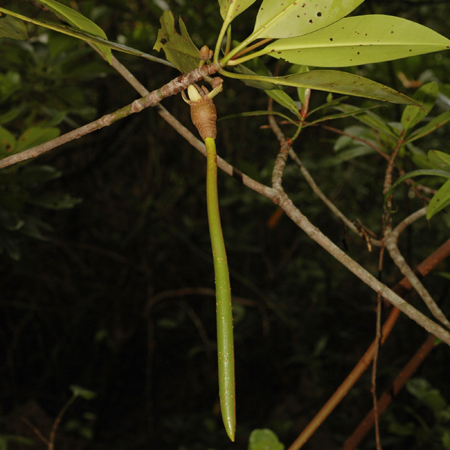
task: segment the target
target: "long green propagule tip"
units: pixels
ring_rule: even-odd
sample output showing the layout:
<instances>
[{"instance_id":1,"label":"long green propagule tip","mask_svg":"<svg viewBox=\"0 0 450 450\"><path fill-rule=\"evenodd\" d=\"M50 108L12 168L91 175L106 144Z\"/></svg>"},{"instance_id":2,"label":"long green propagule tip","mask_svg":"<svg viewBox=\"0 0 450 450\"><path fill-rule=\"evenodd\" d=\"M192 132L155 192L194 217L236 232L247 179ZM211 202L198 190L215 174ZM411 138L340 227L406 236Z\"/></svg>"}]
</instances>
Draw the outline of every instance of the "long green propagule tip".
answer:
<instances>
[{"instance_id":1,"label":"long green propagule tip","mask_svg":"<svg viewBox=\"0 0 450 450\"><path fill-rule=\"evenodd\" d=\"M217 180L217 156L214 138L206 137L205 142L207 153L207 199L208 219L214 263L216 290L217 343L218 353L219 392L222 417L226 431L230 439L234 442L236 425L235 402L235 383L233 326L231 292L226 252L223 238L218 201Z\"/></svg>"}]
</instances>

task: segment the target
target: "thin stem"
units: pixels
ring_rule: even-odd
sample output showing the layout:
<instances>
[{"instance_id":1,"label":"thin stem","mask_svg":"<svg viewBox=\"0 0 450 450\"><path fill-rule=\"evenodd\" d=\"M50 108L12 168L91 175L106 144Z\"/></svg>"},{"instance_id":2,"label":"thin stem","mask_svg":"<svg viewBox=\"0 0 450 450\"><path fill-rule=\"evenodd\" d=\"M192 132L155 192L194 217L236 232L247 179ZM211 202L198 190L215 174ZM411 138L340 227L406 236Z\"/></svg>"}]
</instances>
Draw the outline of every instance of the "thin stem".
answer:
<instances>
[{"instance_id":1,"label":"thin stem","mask_svg":"<svg viewBox=\"0 0 450 450\"><path fill-rule=\"evenodd\" d=\"M223 23L217 39L215 48L214 52L213 61L216 64L218 64L222 42L226 32L227 32L229 26L229 22L224 21L224 23Z\"/></svg>"},{"instance_id":2,"label":"thin stem","mask_svg":"<svg viewBox=\"0 0 450 450\"><path fill-rule=\"evenodd\" d=\"M57 430L64 414L75 400L77 396L76 395L72 395L72 396L63 407L56 418L53 424L49 439L48 450L53 450L54 448L54 444Z\"/></svg>"},{"instance_id":3,"label":"thin stem","mask_svg":"<svg viewBox=\"0 0 450 450\"><path fill-rule=\"evenodd\" d=\"M233 325L231 293L227 259L220 218L217 184L217 153L214 139L207 137L205 141L207 156L207 205L209 226L214 263L216 290L217 345L218 349L219 391L220 401L223 421L228 435L234 442L236 424L235 407L235 384L234 361Z\"/></svg>"},{"instance_id":4,"label":"thin stem","mask_svg":"<svg viewBox=\"0 0 450 450\"><path fill-rule=\"evenodd\" d=\"M261 51L245 57L245 60L241 58L242 56L259 47L268 43L274 39L272 38L266 38L242 50L234 56L232 60L228 62L228 65L235 65L248 60L262 55L266 53L263 49Z\"/></svg>"}]
</instances>

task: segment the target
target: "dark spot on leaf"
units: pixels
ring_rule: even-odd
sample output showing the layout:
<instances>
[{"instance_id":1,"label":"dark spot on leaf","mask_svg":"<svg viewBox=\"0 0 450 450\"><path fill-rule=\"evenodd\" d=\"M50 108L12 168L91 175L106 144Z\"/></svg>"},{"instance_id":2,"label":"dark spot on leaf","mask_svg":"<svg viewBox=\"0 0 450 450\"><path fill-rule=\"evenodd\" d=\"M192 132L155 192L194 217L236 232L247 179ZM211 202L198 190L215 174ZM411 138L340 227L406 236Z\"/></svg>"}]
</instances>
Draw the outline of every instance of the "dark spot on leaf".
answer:
<instances>
[{"instance_id":1,"label":"dark spot on leaf","mask_svg":"<svg viewBox=\"0 0 450 450\"><path fill-rule=\"evenodd\" d=\"M313 23L313 20L311 19L310 18L309 23Z\"/></svg>"},{"instance_id":2,"label":"dark spot on leaf","mask_svg":"<svg viewBox=\"0 0 450 450\"><path fill-rule=\"evenodd\" d=\"M317 14L317 17L321 17L322 15L321 11L320 13L319 11Z\"/></svg>"},{"instance_id":3,"label":"dark spot on leaf","mask_svg":"<svg viewBox=\"0 0 450 450\"><path fill-rule=\"evenodd\" d=\"M168 40L164 38L163 37L160 41L163 46L168 42Z\"/></svg>"},{"instance_id":4,"label":"dark spot on leaf","mask_svg":"<svg viewBox=\"0 0 450 450\"><path fill-rule=\"evenodd\" d=\"M301 16L297 15L297 19L298 18Z\"/></svg>"},{"instance_id":5,"label":"dark spot on leaf","mask_svg":"<svg viewBox=\"0 0 450 450\"><path fill-rule=\"evenodd\" d=\"M333 38L330 38L330 41L333 41Z\"/></svg>"},{"instance_id":6,"label":"dark spot on leaf","mask_svg":"<svg viewBox=\"0 0 450 450\"><path fill-rule=\"evenodd\" d=\"M394 31L391 31L391 34L394 34Z\"/></svg>"}]
</instances>

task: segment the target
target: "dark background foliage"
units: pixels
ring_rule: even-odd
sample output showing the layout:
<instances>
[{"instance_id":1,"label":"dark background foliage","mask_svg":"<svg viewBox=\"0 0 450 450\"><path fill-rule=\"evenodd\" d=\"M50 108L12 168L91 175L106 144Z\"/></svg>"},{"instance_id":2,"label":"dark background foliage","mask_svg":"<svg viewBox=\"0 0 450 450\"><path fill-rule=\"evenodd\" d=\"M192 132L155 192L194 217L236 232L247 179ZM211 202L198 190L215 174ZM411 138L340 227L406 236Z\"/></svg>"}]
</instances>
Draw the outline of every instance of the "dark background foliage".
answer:
<instances>
[{"instance_id":1,"label":"dark background foliage","mask_svg":"<svg viewBox=\"0 0 450 450\"><path fill-rule=\"evenodd\" d=\"M375 295L315 244L284 215L271 227L276 206L222 173L219 177L222 220L230 265L235 315L238 432L236 445L229 443L222 426L218 405L215 336L214 278L207 225L205 194L205 159L178 136L154 111L148 110L44 155L32 164L50 165L63 173L59 178L30 186L27 195L58 194L83 199L71 209L53 210L22 202L19 213L53 227L43 228L41 241L16 232L7 232L7 239L20 249L20 259L13 260L5 249L0 256L0 282L1 416L4 432L31 435L30 427L14 418L38 410L29 421L45 432L70 396L69 385L78 384L97 393L96 400L77 400L62 421L60 448L163 449L247 448L248 434L255 428L271 427L288 446L346 376L375 336ZM137 94L84 43L30 26L30 41L1 40L0 74L15 73L20 81L0 105L2 114L20 106L17 117L4 126L17 135L32 125L57 126L63 133L135 100ZM346 214L379 234L383 201L381 193L385 166L373 155L328 168L320 162L333 154L334 133L318 128L307 128L296 146L322 189ZM103 28L111 40L126 40L127 45L152 53L162 9L165 5L184 20L196 44L212 46L221 22L216 2L130 0L82 0L72 3ZM266 127L266 118L257 117L219 122L218 152L236 167L258 180L268 184L279 143ZM312 194L297 168L289 163L284 180L286 190L309 218L354 258L376 274L378 256L345 229ZM365 375L308 444L310 449L338 448L371 406L369 374ZM411 95L415 91L404 87L396 75L401 70L409 79L438 80L445 91L449 70L447 53L350 69ZM425 338L425 331L404 317L380 354L379 389L385 388ZM383 3L367 0L355 13L381 13L405 17L428 26L448 37L447 2L396 1ZM419 220L402 236L401 249L414 267L448 237L449 220L441 214L428 223ZM216 98L219 116L267 108L266 94L234 81L226 81L225 92ZM152 91L176 76L176 71L121 53L117 57ZM447 376L448 349L440 345L417 373L450 398ZM416 448L420 444L389 432L389 421L381 422L386 449ZM448 306L448 281L435 275L425 283L445 310ZM409 420L404 405L408 405L433 422L408 393L401 394L393 408L399 420ZM421 143L422 148L448 152L448 126ZM192 130L185 103L178 97L165 100L163 105ZM421 206L403 191L398 197L398 221ZM253 8L233 23L235 37L244 37L252 28ZM24 1L7 6L33 16L52 18L30 3ZM392 286L402 277L387 259L382 281ZM398 122L402 109L391 105L378 113ZM341 129L356 122L350 119L331 124ZM325 95L313 93L313 106L323 103ZM286 71L288 67L269 60L272 70ZM368 438L362 448L371 448L374 439ZM409 300L421 308L419 300L412 294ZM20 174L28 164L13 170Z\"/></svg>"}]
</instances>

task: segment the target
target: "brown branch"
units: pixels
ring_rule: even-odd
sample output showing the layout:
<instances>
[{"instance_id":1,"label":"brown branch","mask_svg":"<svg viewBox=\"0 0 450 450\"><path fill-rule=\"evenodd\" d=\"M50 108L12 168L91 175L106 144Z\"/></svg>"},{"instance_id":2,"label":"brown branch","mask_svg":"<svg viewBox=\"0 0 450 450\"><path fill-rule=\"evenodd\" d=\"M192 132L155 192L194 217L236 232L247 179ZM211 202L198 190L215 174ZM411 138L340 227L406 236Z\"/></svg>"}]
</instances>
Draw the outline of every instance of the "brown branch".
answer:
<instances>
[{"instance_id":1,"label":"brown branch","mask_svg":"<svg viewBox=\"0 0 450 450\"><path fill-rule=\"evenodd\" d=\"M376 419L376 414L381 415L386 409L390 403L398 394L404 386L406 382L415 372L428 355L435 347L435 336L429 334L426 340L406 365L396 378L389 389L384 392L378 401L378 411L371 410L365 417L349 438L345 442L341 450L354 450L371 429Z\"/></svg>"}]
</instances>

